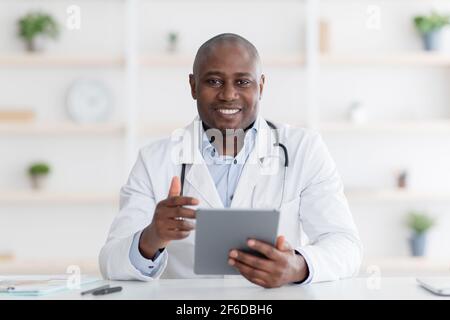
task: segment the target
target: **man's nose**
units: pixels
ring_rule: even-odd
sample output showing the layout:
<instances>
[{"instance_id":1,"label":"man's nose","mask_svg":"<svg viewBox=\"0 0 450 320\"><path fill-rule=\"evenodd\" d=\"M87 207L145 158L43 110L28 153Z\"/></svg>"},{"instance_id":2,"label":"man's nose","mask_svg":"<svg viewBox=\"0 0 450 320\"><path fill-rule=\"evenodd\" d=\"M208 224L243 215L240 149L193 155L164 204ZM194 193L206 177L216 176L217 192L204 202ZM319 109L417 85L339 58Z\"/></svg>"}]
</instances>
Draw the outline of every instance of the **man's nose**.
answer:
<instances>
[{"instance_id":1,"label":"man's nose","mask_svg":"<svg viewBox=\"0 0 450 320\"><path fill-rule=\"evenodd\" d=\"M237 99L238 98L238 94L236 89L233 85L229 84L225 84L222 88L219 93L219 99L225 101L233 101Z\"/></svg>"}]
</instances>

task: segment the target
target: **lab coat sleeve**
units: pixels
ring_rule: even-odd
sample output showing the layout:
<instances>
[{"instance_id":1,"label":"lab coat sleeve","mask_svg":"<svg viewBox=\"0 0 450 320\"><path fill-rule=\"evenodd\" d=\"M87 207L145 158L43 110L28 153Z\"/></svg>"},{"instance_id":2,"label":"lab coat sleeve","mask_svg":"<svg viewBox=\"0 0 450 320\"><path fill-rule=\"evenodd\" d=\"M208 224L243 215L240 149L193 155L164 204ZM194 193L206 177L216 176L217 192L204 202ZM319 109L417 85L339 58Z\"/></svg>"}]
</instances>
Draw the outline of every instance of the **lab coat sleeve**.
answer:
<instances>
[{"instance_id":1,"label":"lab coat sleeve","mask_svg":"<svg viewBox=\"0 0 450 320\"><path fill-rule=\"evenodd\" d=\"M135 234L141 231L151 222L156 205L156 203L150 178L143 159L143 153L141 151L126 183L120 190L120 211L112 223L107 240L100 253L99 260L100 270L104 278L112 280L136 280L149 281L155 278L159 278L165 268L168 259L167 254L162 254L162 260L159 267L152 276L145 275L134 266L130 258L130 252L133 242Z\"/></svg>"},{"instance_id":2,"label":"lab coat sleeve","mask_svg":"<svg viewBox=\"0 0 450 320\"><path fill-rule=\"evenodd\" d=\"M313 133L307 149L304 167L305 183L300 195L300 219L304 230L309 240L309 244L295 248L305 259L310 271L310 275L304 283L336 280L354 276L358 273L362 259L362 246L357 229L354 223L343 189L343 184L332 159L320 135Z\"/></svg>"},{"instance_id":3,"label":"lab coat sleeve","mask_svg":"<svg viewBox=\"0 0 450 320\"><path fill-rule=\"evenodd\" d=\"M130 249L130 254L129 252L131 262L136 269L137 269L143 274L149 277L152 277L157 274L161 267L164 260L164 255L167 255L167 251L164 249L162 252L158 251L153 259L148 259L143 256L140 252L139 247L139 241L142 231L135 233L133 240L132 245Z\"/></svg>"}]
</instances>

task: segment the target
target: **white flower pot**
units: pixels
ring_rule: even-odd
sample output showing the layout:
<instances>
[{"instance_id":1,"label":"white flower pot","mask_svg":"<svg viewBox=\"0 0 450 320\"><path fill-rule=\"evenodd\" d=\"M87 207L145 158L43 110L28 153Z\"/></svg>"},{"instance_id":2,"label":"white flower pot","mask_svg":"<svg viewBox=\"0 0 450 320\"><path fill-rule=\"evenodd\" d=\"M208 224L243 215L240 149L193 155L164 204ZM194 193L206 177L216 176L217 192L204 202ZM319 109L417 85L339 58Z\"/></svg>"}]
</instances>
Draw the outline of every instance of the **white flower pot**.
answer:
<instances>
[{"instance_id":1,"label":"white flower pot","mask_svg":"<svg viewBox=\"0 0 450 320\"><path fill-rule=\"evenodd\" d=\"M48 41L47 37L40 35L39 35L35 37L30 41L26 41L26 47L27 51L32 52L40 52L44 51L47 46Z\"/></svg>"},{"instance_id":2,"label":"white flower pot","mask_svg":"<svg viewBox=\"0 0 450 320\"><path fill-rule=\"evenodd\" d=\"M48 178L47 175L31 175L31 185L34 190L40 190L44 189L47 183Z\"/></svg>"}]
</instances>

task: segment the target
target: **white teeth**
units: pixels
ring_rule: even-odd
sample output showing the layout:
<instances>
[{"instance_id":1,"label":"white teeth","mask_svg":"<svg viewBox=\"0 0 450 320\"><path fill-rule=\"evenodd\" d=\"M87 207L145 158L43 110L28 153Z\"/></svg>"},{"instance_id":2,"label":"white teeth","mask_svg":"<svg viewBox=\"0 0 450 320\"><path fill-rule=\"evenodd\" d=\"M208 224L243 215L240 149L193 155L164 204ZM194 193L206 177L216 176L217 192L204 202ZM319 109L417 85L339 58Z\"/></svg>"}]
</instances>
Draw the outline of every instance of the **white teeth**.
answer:
<instances>
[{"instance_id":1,"label":"white teeth","mask_svg":"<svg viewBox=\"0 0 450 320\"><path fill-rule=\"evenodd\" d=\"M239 109L220 109L218 110L220 113L227 114L234 114L240 111Z\"/></svg>"}]
</instances>

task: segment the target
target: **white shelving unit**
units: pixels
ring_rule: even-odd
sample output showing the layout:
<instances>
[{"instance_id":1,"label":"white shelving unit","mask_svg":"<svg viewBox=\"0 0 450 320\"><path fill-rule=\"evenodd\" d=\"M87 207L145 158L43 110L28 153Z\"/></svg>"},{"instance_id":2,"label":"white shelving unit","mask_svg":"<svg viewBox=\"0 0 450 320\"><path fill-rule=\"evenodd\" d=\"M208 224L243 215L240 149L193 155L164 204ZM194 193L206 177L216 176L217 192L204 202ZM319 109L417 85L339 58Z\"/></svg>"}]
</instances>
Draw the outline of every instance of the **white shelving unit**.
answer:
<instances>
[{"instance_id":1,"label":"white shelving unit","mask_svg":"<svg viewBox=\"0 0 450 320\"><path fill-rule=\"evenodd\" d=\"M143 136L158 136L170 134L175 129L185 125L181 123L166 124L154 123L139 123L137 116L139 102L137 89L140 67L147 68L187 67L192 64L193 56L180 54L150 54L140 53L138 49L138 12L139 0L123 0L126 26L124 55L74 54L0 54L0 68L43 67L84 67L119 68L125 71L126 109L125 123L112 123L85 125L79 125L72 123L58 123L42 122L36 123L0 124L0 135L12 134L17 135L99 135L124 137L125 143L126 172L131 167L134 161L139 138ZM450 55L421 52L413 53L407 52L392 54L321 54L318 49L319 0L305 0L306 9L305 36L305 53L266 56L262 56L264 65L270 67L293 68L297 67L306 70L307 88L305 88L308 114L305 125L317 129L324 133L407 133L412 132L435 133L450 133L450 120L411 122L370 123L359 125L343 122L320 122L318 97L319 87L318 78L321 67L334 66L351 66L366 65L373 66L446 67L450 67ZM349 197L361 200L388 199L407 200L421 197L427 199L431 197L395 192L388 190L383 192L362 190L350 193ZM24 195L23 201L33 200L34 196ZM81 193L79 202L86 199Z\"/></svg>"}]
</instances>

